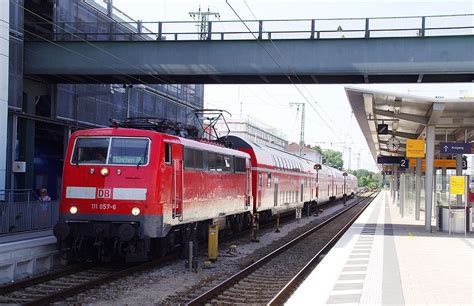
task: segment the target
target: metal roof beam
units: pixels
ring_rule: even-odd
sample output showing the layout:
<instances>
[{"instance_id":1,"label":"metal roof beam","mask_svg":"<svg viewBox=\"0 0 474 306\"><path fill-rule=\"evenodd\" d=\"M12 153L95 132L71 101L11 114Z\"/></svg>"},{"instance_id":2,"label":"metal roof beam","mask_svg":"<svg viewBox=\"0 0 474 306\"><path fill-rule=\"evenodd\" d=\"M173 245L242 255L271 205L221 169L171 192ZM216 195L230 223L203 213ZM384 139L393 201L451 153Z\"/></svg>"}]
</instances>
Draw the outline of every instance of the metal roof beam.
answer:
<instances>
[{"instance_id":1,"label":"metal roof beam","mask_svg":"<svg viewBox=\"0 0 474 306\"><path fill-rule=\"evenodd\" d=\"M427 117L429 118L427 124L419 134L418 134L416 138L422 138L425 133L427 125L432 125L436 127L436 125L440 120L445 108L445 103L435 102L434 102L428 113Z\"/></svg>"},{"instance_id":2,"label":"metal roof beam","mask_svg":"<svg viewBox=\"0 0 474 306\"><path fill-rule=\"evenodd\" d=\"M409 133L403 132L390 132L395 136L396 136L409 139L417 139L418 135L416 134Z\"/></svg>"},{"instance_id":3,"label":"metal roof beam","mask_svg":"<svg viewBox=\"0 0 474 306\"><path fill-rule=\"evenodd\" d=\"M441 117L445 108L445 103L435 102L432 106L430 110L428 115L429 119L427 123L427 124L432 125L436 125Z\"/></svg>"},{"instance_id":4,"label":"metal roof beam","mask_svg":"<svg viewBox=\"0 0 474 306\"><path fill-rule=\"evenodd\" d=\"M378 109L374 109L374 113L378 115L389 117L391 117L407 121L423 124L427 124L428 120L428 118L421 116L409 114L402 113L396 114L395 112Z\"/></svg>"}]
</instances>

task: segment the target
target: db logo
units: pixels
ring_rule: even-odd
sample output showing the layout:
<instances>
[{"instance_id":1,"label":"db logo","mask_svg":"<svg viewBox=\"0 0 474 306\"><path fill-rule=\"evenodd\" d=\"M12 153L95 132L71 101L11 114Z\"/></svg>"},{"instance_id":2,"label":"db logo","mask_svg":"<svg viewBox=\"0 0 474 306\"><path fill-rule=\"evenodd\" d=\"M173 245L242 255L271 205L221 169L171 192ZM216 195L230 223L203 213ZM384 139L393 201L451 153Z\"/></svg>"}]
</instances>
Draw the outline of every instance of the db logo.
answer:
<instances>
[{"instance_id":1,"label":"db logo","mask_svg":"<svg viewBox=\"0 0 474 306\"><path fill-rule=\"evenodd\" d=\"M112 189L98 189L97 194L97 198L111 198L112 191L110 190Z\"/></svg>"}]
</instances>

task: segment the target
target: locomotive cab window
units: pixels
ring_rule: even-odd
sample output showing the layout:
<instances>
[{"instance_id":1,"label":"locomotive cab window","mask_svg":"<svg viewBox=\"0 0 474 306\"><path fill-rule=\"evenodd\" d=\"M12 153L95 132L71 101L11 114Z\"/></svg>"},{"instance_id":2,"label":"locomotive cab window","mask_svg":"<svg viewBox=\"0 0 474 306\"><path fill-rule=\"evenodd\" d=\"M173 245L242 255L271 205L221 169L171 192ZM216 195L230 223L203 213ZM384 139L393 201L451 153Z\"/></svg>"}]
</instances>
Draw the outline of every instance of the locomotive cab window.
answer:
<instances>
[{"instance_id":1,"label":"locomotive cab window","mask_svg":"<svg viewBox=\"0 0 474 306\"><path fill-rule=\"evenodd\" d=\"M172 156L171 144L165 143L165 163L169 165L171 164Z\"/></svg>"},{"instance_id":2,"label":"locomotive cab window","mask_svg":"<svg viewBox=\"0 0 474 306\"><path fill-rule=\"evenodd\" d=\"M78 138L76 141L73 156L71 160L72 164L105 164L109 145L110 138Z\"/></svg>"},{"instance_id":3,"label":"locomotive cab window","mask_svg":"<svg viewBox=\"0 0 474 306\"><path fill-rule=\"evenodd\" d=\"M122 138L113 138L112 141L109 157L109 164L132 165L145 165L148 163L148 159L149 141L146 139Z\"/></svg>"}]
</instances>

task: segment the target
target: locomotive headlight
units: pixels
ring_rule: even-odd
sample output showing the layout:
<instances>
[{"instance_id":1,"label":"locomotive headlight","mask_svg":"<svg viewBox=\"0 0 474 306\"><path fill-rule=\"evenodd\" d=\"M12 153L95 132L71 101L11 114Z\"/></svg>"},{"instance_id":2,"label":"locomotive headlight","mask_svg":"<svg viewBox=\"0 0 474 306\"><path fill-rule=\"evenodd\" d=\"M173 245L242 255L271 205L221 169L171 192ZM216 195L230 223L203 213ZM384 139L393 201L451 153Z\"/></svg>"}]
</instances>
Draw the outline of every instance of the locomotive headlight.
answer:
<instances>
[{"instance_id":1,"label":"locomotive headlight","mask_svg":"<svg viewBox=\"0 0 474 306\"><path fill-rule=\"evenodd\" d=\"M70 213L72 214L76 214L78 210L76 206L71 206L70 209Z\"/></svg>"},{"instance_id":2,"label":"locomotive headlight","mask_svg":"<svg viewBox=\"0 0 474 306\"><path fill-rule=\"evenodd\" d=\"M108 168L103 168L100 170L100 174L103 176L107 176L109 173L109 172Z\"/></svg>"},{"instance_id":3,"label":"locomotive headlight","mask_svg":"<svg viewBox=\"0 0 474 306\"><path fill-rule=\"evenodd\" d=\"M131 210L132 214L132 215L137 216L140 214L140 209L137 207L135 207Z\"/></svg>"}]
</instances>

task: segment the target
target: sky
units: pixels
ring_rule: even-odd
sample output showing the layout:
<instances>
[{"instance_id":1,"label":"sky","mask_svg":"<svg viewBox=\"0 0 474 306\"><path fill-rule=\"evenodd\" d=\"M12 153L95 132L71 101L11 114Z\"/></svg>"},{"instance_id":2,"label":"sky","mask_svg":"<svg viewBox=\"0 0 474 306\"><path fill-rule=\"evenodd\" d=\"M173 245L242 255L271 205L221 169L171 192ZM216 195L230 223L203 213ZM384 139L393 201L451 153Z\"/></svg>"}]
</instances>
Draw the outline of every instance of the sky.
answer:
<instances>
[{"instance_id":1,"label":"sky","mask_svg":"<svg viewBox=\"0 0 474 306\"><path fill-rule=\"evenodd\" d=\"M364 168L377 172L377 168L356 120L352 115L351 109L344 90L344 85L289 85L205 85L205 107L226 109L234 118L251 116L266 124L282 130L291 142L299 142L300 124L300 114L294 106L290 107L289 102L312 102L316 109L306 106L305 134L305 143L343 152L345 167L349 162L349 146L351 146L351 168ZM384 0L362 1L272 0L216 0L210 1L188 0L114 0L114 5L133 18L148 21L192 21L189 12L199 8L219 12L221 20L238 20L238 16L244 20L267 19L291 19L352 18L406 16L463 14L474 14L474 1L448 0L414 1L405 0L393 1ZM349 86L423 96L457 97L474 94L474 87L473 83L461 84L353 84ZM345 28L352 24L340 24ZM322 115L327 123L320 119Z\"/></svg>"}]
</instances>

